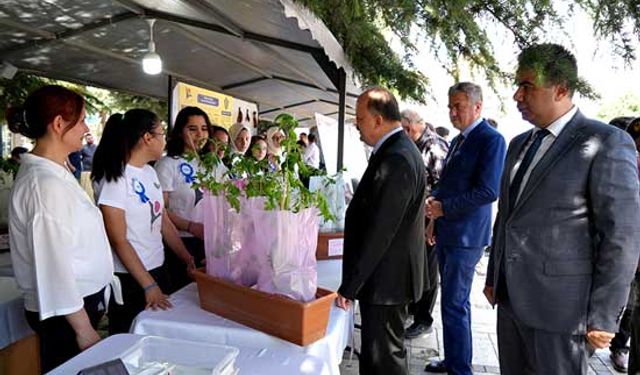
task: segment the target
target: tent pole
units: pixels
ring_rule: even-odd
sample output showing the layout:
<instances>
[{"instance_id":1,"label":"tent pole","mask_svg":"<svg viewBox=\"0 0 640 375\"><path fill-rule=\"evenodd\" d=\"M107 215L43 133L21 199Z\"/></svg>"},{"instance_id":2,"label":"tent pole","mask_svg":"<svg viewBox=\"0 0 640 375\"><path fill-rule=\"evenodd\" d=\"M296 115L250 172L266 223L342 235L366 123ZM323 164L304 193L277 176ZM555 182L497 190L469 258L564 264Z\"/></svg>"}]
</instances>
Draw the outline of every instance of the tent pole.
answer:
<instances>
[{"instance_id":1,"label":"tent pole","mask_svg":"<svg viewBox=\"0 0 640 375\"><path fill-rule=\"evenodd\" d=\"M343 168L344 150L344 134L346 103L346 71L341 67L338 71L338 85L339 97L338 128L338 146L337 169L338 173Z\"/></svg>"},{"instance_id":2,"label":"tent pole","mask_svg":"<svg viewBox=\"0 0 640 375\"><path fill-rule=\"evenodd\" d=\"M173 97L173 78L171 74L169 74L168 77L168 93L167 97L168 103L167 107L168 109L168 116L167 123L168 125L167 138L173 126L172 121L173 112L172 114L173 107L172 109Z\"/></svg>"}]
</instances>

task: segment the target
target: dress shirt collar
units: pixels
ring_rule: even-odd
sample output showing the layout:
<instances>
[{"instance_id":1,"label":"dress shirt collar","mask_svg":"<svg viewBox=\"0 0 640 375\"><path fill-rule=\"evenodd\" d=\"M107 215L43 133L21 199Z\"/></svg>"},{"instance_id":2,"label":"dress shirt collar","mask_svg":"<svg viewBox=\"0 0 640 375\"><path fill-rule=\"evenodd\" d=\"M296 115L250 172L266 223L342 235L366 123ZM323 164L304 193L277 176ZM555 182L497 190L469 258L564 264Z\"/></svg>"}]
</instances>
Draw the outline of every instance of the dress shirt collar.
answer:
<instances>
[{"instance_id":1,"label":"dress shirt collar","mask_svg":"<svg viewBox=\"0 0 640 375\"><path fill-rule=\"evenodd\" d=\"M35 155L31 153L24 153L21 157L21 165L29 165L35 167L39 167L48 169L60 176L65 178L68 177L73 177L73 175L63 166L47 158L42 157Z\"/></svg>"},{"instance_id":2,"label":"dress shirt collar","mask_svg":"<svg viewBox=\"0 0 640 375\"><path fill-rule=\"evenodd\" d=\"M548 126L546 128L556 139L570 120L574 117L577 112L578 108L574 105L568 112L563 115L553 122ZM540 130L537 126L534 130L534 133Z\"/></svg>"},{"instance_id":3,"label":"dress shirt collar","mask_svg":"<svg viewBox=\"0 0 640 375\"><path fill-rule=\"evenodd\" d=\"M481 117L480 117L475 121L468 127L463 131L461 132L462 136L466 139L473 129L479 125L484 119Z\"/></svg>"},{"instance_id":4,"label":"dress shirt collar","mask_svg":"<svg viewBox=\"0 0 640 375\"><path fill-rule=\"evenodd\" d=\"M372 154L375 154L379 149L385 141L393 135L401 131L403 131L402 127L398 127L391 130L384 135L374 146L373 151L372 149Z\"/></svg>"}]
</instances>

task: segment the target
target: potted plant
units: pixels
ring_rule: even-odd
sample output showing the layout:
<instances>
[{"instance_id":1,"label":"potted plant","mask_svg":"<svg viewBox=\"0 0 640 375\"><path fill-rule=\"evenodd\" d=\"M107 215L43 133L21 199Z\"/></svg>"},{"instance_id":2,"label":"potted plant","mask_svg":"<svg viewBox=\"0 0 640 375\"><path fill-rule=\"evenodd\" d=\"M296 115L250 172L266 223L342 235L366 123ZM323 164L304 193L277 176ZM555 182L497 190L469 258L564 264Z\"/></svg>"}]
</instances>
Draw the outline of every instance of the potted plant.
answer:
<instances>
[{"instance_id":1,"label":"potted plant","mask_svg":"<svg viewBox=\"0 0 640 375\"><path fill-rule=\"evenodd\" d=\"M298 124L291 115L284 114L277 117L274 123L284 135L281 145L283 152L276 160L278 168L270 172L267 160L258 161L238 155L231 156L227 163L228 169L221 180L215 173L223 161L213 152L201 157L202 170L196 174L196 186L204 190L204 204L205 250L207 261L207 274L196 273L202 306L210 311L297 343L301 343L313 336L315 340L323 336L334 293L317 289L317 282L315 254L320 217L333 219L322 193L309 191L300 180L300 176L307 176L314 172L304 164L301 151L296 144L295 128ZM312 323L306 315L312 310L316 311L319 307L324 317L315 317L321 324L321 335L316 325L314 335L304 334L304 326ZM300 334L283 334L282 319L286 319ZM270 316L265 310L265 304L275 309ZM223 302L221 296L228 296Z\"/></svg>"}]
</instances>

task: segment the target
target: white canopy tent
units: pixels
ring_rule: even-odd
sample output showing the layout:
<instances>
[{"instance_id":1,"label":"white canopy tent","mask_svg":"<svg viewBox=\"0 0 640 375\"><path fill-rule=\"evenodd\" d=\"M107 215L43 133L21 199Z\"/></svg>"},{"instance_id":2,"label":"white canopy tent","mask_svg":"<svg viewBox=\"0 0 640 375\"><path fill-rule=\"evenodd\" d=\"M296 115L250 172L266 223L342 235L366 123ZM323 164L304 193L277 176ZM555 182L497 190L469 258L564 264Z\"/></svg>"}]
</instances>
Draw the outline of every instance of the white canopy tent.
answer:
<instances>
[{"instance_id":1,"label":"white canopy tent","mask_svg":"<svg viewBox=\"0 0 640 375\"><path fill-rule=\"evenodd\" d=\"M315 112L337 119L339 124L338 151L338 168L342 168L342 157L345 119L354 116L358 85L341 47L325 25L305 8L289 0L7 0L0 1L0 59L22 70L54 78L160 98L168 98L176 79L257 103L261 118L272 118L283 112L293 113L305 127L313 124ZM157 52L163 59L163 72L153 77L142 72L141 59L148 52L149 30L145 19L155 18L154 37Z\"/></svg>"}]
</instances>

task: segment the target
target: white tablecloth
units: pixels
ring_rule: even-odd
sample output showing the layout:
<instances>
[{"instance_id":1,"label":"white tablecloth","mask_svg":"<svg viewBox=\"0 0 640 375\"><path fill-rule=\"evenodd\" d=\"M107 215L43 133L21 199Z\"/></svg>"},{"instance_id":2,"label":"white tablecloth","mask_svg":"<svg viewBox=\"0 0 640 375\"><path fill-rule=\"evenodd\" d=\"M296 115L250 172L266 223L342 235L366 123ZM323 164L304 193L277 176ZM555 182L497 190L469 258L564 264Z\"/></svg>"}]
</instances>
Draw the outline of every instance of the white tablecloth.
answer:
<instances>
[{"instance_id":1,"label":"white tablecloth","mask_svg":"<svg viewBox=\"0 0 640 375\"><path fill-rule=\"evenodd\" d=\"M317 262L317 268L318 286L322 287L329 290L337 291L341 283L342 263L342 259L334 259L332 260L323 260Z\"/></svg>"},{"instance_id":2,"label":"white tablecloth","mask_svg":"<svg viewBox=\"0 0 640 375\"><path fill-rule=\"evenodd\" d=\"M329 375L330 373L326 363L319 358L299 353L289 353L277 350L248 348L239 347L240 351L235 363L240 375L247 374L276 375ZM111 336L48 373L50 375L69 375L76 374L81 370L122 356L126 351L137 343L143 336L128 334Z\"/></svg>"},{"instance_id":3,"label":"white tablecloth","mask_svg":"<svg viewBox=\"0 0 640 375\"><path fill-rule=\"evenodd\" d=\"M192 341L200 341L247 348L262 349L290 354L305 354L321 358L327 363L331 375L339 375L339 365L342 359L344 350L349 341L353 325L353 318L352 313L340 309L334 306L331 311L325 337L307 346L302 347L218 316L200 308L196 285L192 283L171 296L172 309L164 311L145 311L138 315L132 326L132 333L144 335L153 335L171 338L177 338Z\"/></svg>"},{"instance_id":4,"label":"white tablecloth","mask_svg":"<svg viewBox=\"0 0 640 375\"><path fill-rule=\"evenodd\" d=\"M33 333L26 320L24 313L24 302L21 294L13 277L0 277L0 350L23 338Z\"/></svg>"}]
</instances>

